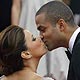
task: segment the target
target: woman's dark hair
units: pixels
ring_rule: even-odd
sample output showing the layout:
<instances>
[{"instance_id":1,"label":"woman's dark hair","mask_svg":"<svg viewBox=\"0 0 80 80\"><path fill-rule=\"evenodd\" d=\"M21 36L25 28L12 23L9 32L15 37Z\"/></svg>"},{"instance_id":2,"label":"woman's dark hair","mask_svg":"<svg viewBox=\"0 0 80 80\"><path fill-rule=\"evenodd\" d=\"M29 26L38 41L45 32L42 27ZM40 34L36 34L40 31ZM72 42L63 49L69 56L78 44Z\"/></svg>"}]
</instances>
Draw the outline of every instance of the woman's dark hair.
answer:
<instances>
[{"instance_id":1,"label":"woman's dark hair","mask_svg":"<svg viewBox=\"0 0 80 80\"><path fill-rule=\"evenodd\" d=\"M2 65L3 72L4 76L5 74L6 76L11 74L22 69L24 66L23 61L21 57L21 52L25 50L27 50L27 46L25 46L25 36L23 30L23 29L18 26L14 25L10 25L12 26L9 26L4 30L0 33L0 59L2 63L1 65Z\"/></svg>"}]
</instances>

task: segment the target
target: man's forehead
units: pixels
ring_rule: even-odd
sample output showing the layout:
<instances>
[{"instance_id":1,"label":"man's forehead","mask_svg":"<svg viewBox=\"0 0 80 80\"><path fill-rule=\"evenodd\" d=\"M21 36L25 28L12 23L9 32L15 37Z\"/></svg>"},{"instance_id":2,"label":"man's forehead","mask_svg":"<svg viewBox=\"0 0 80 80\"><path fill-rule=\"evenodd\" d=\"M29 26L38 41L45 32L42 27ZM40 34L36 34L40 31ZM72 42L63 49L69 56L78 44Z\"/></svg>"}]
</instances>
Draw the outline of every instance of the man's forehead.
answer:
<instances>
[{"instance_id":1,"label":"man's forehead","mask_svg":"<svg viewBox=\"0 0 80 80\"><path fill-rule=\"evenodd\" d=\"M44 14L40 14L36 16L36 21L45 20L45 15Z\"/></svg>"}]
</instances>

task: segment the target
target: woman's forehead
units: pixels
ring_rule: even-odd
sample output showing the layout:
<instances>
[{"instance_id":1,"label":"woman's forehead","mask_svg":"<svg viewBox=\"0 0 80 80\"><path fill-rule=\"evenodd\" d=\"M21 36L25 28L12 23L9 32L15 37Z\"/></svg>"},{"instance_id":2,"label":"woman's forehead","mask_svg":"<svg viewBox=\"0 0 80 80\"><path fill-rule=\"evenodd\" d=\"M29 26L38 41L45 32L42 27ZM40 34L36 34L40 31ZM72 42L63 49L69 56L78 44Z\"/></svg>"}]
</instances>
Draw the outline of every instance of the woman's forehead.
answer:
<instances>
[{"instance_id":1,"label":"woman's forehead","mask_svg":"<svg viewBox=\"0 0 80 80\"><path fill-rule=\"evenodd\" d=\"M24 28L24 32L31 33L29 30L25 29Z\"/></svg>"},{"instance_id":2,"label":"woman's forehead","mask_svg":"<svg viewBox=\"0 0 80 80\"><path fill-rule=\"evenodd\" d=\"M28 30L24 30L25 38L25 40L30 41L32 36L32 33Z\"/></svg>"},{"instance_id":3,"label":"woman's forehead","mask_svg":"<svg viewBox=\"0 0 80 80\"><path fill-rule=\"evenodd\" d=\"M28 30L25 29L24 32L26 35L32 35L32 33Z\"/></svg>"}]
</instances>

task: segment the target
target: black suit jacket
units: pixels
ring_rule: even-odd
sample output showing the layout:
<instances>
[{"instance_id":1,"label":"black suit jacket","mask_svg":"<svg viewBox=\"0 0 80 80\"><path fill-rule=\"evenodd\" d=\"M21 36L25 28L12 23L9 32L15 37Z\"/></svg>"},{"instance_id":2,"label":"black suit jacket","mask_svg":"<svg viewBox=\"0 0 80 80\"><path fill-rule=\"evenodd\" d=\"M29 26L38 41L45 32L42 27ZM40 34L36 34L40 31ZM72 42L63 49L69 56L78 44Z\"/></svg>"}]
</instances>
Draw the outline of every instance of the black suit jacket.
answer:
<instances>
[{"instance_id":1,"label":"black suit jacket","mask_svg":"<svg viewBox=\"0 0 80 80\"><path fill-rule=\"evenodd\" d=\"M72 56L70 62L68 75L67 80L80 80L80 33L79 33L75 41L72 52Z\"/></svg>"}]
</instances>

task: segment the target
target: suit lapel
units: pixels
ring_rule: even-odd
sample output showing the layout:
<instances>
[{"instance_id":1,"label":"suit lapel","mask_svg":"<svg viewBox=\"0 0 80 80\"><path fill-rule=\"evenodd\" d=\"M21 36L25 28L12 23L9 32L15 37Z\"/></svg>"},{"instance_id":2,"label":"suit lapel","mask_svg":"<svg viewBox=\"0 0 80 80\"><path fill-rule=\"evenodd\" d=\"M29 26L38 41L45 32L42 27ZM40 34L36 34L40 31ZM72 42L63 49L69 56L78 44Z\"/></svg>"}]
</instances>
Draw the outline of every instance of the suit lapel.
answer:
<instances>
[{"instance_id":1,"label":"suit lapel","mask_svg":"<svg viewBox=\"0 0 80 80\"><path fill-rule=\"evenodd\" d=\"M75 41L73 46L72 53L73 53L74 48L77 42L80 38L80 33L78 33L78 34ZM65 51L69 60L71 60L72 55L68 49L66 50L68 51Z\"/></svg>"}]
</instances>

